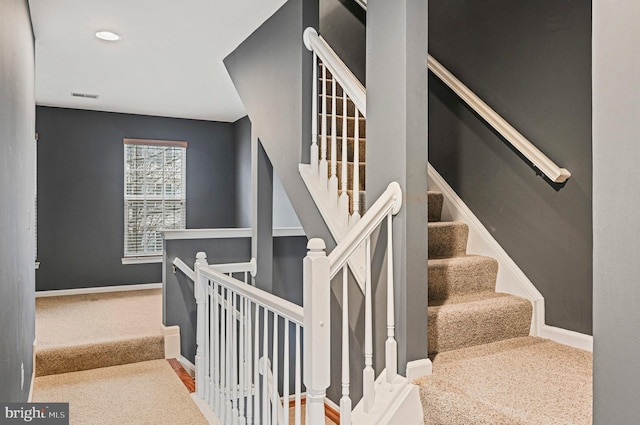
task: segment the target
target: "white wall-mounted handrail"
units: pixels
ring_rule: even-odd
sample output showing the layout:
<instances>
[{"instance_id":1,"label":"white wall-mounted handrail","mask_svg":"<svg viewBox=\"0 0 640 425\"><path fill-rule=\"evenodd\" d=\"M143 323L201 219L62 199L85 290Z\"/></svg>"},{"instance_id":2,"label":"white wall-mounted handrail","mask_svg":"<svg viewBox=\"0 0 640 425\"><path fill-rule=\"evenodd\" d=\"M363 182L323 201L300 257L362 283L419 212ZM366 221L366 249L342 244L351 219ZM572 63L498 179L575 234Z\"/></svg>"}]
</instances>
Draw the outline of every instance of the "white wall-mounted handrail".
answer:
<instances>
[{"instance_id":1,"label":"white wall-mounted handrail","mask_svg":"<svg viewBox=\"0 0 640 425\"><path fill-rule=\"evenodd\" d=\"M196 280L196 276L195 271L190 268L187 264L183 262L180 258L177 257L173 260L172 264L184 273L191 281L195 281Z\"/></svg>"},{"instance_id":2,"label":"white wall-mounted handrail","mask_svg":"<svg viewBox=\"0 0 640 425\"><path fill-rule=\"evenodd\" d=\"M428 54L428 68L463 100L477 113L541 171L552 181L558 183L563 183L572 175L569 171L557 165L511 125L506 120L490 107L434 58Z\"/></svg>"},{"instance_id":3,"label":"white wall-mounted handrail","mask_svg":"<svg viewBox=\"0 0 640 425\"><path fill-rule=\"evenodd\" d=\"M315 29L308 27L304 32L303 37L304 43L308 50L316 53L348 95L362 115L366 118L366 91L364 87L361 83L338 56L322 37L318 35Z\"/></svg>"},{"instance_id":4,"label":"white wall-mounted handrail","mask_svg":"<svg viewBox=\"0 0 640 425\"><path fill-rule=\"evenodd\" d=\"M208 279L216 282L220 285L230 289L237 294L245 298L253 300L252 302L275 312L282 317L284 317L297 324L303 325L304 319L304 311L302 307L284 299L255 287L247 284L235 278L228 276L217 270L215 266L211 266L201 267L199 270L202 276Z\"/></svg>"},{"instance_id":5,"label":"white wall-mounted handrail","mask_svg":"<svg viewBox=\"0 0 640 425\"><path fill-rule=\"evenodd\" d=\"M345 237L328 256L330 267L330 280L343 268L349 258L362 244L382 222L390 213L397 214L401 207L402 203L402 190L397 182L392 182L371 207L367 211L363 217L351 228Z\"/></svg>"},{"instance_id":6,"label":"white wall-mounted handrail","mask_svg":"<svg viewBox=\"0 0 640 425\"><path fill-rule=\"evenodd\" d=\"M249 272L255 278L257 271L257 266L256 259L252 258L249 262L233 263L218 264L214 264L208 265L209 268L219 272L227 274L230 273L234 273Z\"/></svg>"}]
</instances>

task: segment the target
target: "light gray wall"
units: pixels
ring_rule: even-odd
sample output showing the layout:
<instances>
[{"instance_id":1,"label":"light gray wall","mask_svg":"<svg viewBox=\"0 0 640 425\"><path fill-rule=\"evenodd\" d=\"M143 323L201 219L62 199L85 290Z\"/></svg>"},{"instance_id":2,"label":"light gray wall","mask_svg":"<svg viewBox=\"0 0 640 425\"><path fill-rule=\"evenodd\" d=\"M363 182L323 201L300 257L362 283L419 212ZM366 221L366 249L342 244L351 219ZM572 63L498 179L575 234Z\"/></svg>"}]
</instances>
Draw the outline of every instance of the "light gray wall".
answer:
<instances>
[{"instance_id":1,"label":"light gray wall","mask_svg":"<svg viewBox=\"0 0 640 425\"><path fill-rule=\"evenodd\" d=\"M430 76L429 117L429 159L436 169L461 197L545 297L547 324L587 334L592 332L592 241L591 64L591 2L563 0L516 1L506 0L429 0L429 52L554 161L571 172L572 176L564 186L548 183L502 138L435 77Z\"/></svg>"},{"instance_id":2,"label":"light gray wall","mask_svg":"<svg viewBox=\"0 0 640 425\"><path fill-rule=\"evenodd\" d=\"M123 138L133 138L187 141L186 228L234 227L236 220L235 150L233 124L227 123L45 107L38 106L37 111L37 128L39 133L38 216L38 255L41 265L37 273L37 290L48 290L161 282L161 266L157 264L121 265L121 259L124 254L124 174Z\"/></svg>"},{"instance_id":3,"label":"light gray wall","mask_svg":"<svg viewBox=\"0 0 640 425\"><path fill-rule=\"evenodd\" d=\"M328 230L299 174L298 163L308 161L310 141L311 97L311 55L302 44L302 33L307 26L318 27L318 4L310 0L290 0L283 6L226 58L224 62L250 118L255 133L262 144L308 236L324 238L331 247L334 243Z\"/></svg>"},{"instance_id":4,"label":"light gray wall","mask_svg":"<svg viewBox=\"0 0 640 425\"><path fill-rule=\"evenodd\" d=\"M640 406L637 401L640 393L640 377L638 366L640 362L640 288L638 276L640 276L640 223L637 212L640 207L640 169L637 162L640 157L640 101L640 53L638 49L639 32L637 21L640 11L640 3L634 0L615 1L615 6L604 0L593 0L593 7L593 261L594 385L594 424L601 425L611 424L622 425L637 424L640 417Z\"/></svg>"},{"instance_id":5,"label":"light gray wall","mask_svg":"<svg viewBox=\"0 0 640 425\"><path fill-rule=\"evenodd\" d=\"M4 402L27 402L32 373L32 349L35 336L35 313L34 230L33 215L34 211L35 117L34 81L34 43L27 0L2 0L0 4L0 151L0 252L0 391L0 400ZM24 386L21 387L21 369L24 365Z\"/></svg>"}]
</instances>

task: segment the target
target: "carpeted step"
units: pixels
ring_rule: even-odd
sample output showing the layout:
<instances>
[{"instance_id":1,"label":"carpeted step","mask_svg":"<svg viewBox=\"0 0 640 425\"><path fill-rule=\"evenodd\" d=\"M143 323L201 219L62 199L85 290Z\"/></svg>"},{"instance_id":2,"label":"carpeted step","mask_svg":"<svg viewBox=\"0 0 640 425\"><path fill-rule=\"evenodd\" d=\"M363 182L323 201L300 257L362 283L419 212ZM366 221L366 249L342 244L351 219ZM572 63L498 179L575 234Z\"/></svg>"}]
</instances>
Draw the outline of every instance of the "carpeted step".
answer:
<instances>
[{"instance_id":1,"label":"carpeted step","mask_svg":"<svg viewBox=\"0 0 640 425\"><path fill-rule=\"evenodd\" d=\"M428 191L428 222L436 222L441 221L441 215L443 203L443 195L441 192L433 191Z\"/></svg>"},{"instance_id":2,"label":"carpeted step","mask_svg":"<svg viewBox=\"0 0 640 425\"><path fill-rule=\"evenodd\" d=\"M153 360L164 358L164 339L163 335L158 335L96 343L79 345L70 345L62 347L54 347L36 350L36 376L42 376L72 372Z\"/></svg>"},{"instance_id":3,"label":"carpeted step","mask_svg":"<svg viewBox=\"0 0 640 425\"><path fill-rule=\"evenodd\" d=\"M477 293L494 293L498 267L498 263L494 258L483 256L467 255L458 257L432 259L428 260L428 294L429 300L435 300L446 299L453 296L462 296Z\"/></svg>"},{"instance_id":4,"label":"carpeted step","mask_svg":"<svg viewBox=\"0 0 640 425\"><path fill-rule=\"evenodd\" d=\"M592 424L592 353L556 343L545 339L530 337L522 337L438 354L433 360L433 374L421 378L415 382L420 388L425 424L498 424L521 425L557 424Z\"/></svg>"},{"instance_id":5,"label":"carpeted step","mask_svg":"<svg viewBox=\"0 0 640 425\"><path fill-rule=\"evenodd\" d=\"M532 315L532 305L528 300L511 295L499 293L482 293L470 295L451 297L445 300L430 300L428 311L428 347L430 355L436 353L485 344L501 340L529 335Z\"/></svg>"},{"instance_id":6,"label":"carpeted step","mask_svg":"<svg viewBox=\"0 0 640 425\"><path fill-rule=\"evenodd\" d=\"M328 94L327 95L319 94L319 104L318 109L321 113L322 104L322 100L326 95L327 114L330 114L332 111L332 102L333 96ZM338 115L343 115L343 96L336 96L336 110ZM349 97L347 97L347 116L355 116L355 105Z\"/></svg>"},{"instance_id":7,"label":"carpeted step","mask_svg":"<svg viewBox=\"0 0 640 425\"><path fill-rule=\"evenodd\" d=\"M428 225L428 258L440 258L462 256L466 254L466 250L469 230L467 223L457 222L430 222Z\"/></svg>"},{"instance_id":8,"label":"carpeted step","mask_svg":"<svg viewBox=\"0 0 640 425\"><path fill-rule=\"evenodd\" d=\"M363 190L365 189L366 169L364 163L359 163L359 189ZM353 179L354 163L348 161L347 166L347 188L353 188ZM340 189L342 185L342 161L337 161L336 175L338 179L338 188ZM328 170L328 177L331 177L331 168L329 165Z\"/></svg>"}]
</instances>

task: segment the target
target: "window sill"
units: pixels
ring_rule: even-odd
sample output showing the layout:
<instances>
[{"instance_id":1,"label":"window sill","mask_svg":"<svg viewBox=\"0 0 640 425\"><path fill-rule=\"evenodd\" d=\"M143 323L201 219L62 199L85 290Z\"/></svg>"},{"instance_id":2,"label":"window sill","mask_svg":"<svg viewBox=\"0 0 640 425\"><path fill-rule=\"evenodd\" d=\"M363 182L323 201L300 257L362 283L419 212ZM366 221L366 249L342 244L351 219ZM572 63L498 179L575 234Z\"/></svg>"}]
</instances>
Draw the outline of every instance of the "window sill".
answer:
<instances>
[{"instance_id":1,"label":"window sill","mask_svg":"<svg viewBox=\"0 0 640 425\"><path fill-rule=\"evenodd\" d=\"M152 256L130 257L123 257L121 260L123 265L132 264L145 264L158 263L162 263L163 259L161 254L157 256Z\"/></svg>"}]
</instances>

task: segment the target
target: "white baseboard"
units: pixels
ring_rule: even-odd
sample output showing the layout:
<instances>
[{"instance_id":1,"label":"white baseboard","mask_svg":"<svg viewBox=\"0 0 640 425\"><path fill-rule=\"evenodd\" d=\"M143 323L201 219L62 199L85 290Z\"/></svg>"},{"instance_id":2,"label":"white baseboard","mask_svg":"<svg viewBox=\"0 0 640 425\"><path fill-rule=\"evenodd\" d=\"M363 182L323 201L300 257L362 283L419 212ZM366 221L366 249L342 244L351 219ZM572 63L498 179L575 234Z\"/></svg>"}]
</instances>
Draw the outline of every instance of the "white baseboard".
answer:
<instances>
[{"instance_id":1,"label":"white baseboard","mask_svg":"<svg viewBox=\"0 0 640 425\"><path fill-rule=\"evenodd\" d=\"M469 227L469 237L467 249L467 253L487 256L495 258L499 264L498 274L496 284L496 291L523 297L531 301L533 308L532 320L530 334L537 337L541 328L544 324L544 299L539 291L495 239L492 235L436 170L429 163L428 168L429 190L438 190L443 193L444 200L442 211L442 220L465 222Z\"/></svg>"},{"instance_id":2,"label":"white baseboard","mask_svg":"<svg viewBox=\"0 0 640 425\"><path fill-rule=\"evenodd\" d=\"M407 363L406 371L406 375L408 382L412 382L419 377L432 374L432 363L430 359L426 358L413 361Z\"/></svg>"},{"instance_id":3,"label":"white baseboard","mask_svg":"<svg viewBox=\"0 0 640 425\"><path fill-rule=\"evenodd\" d=\"M183 367L192 378L195 378L195 365L189 361L189 360L182 356L178 357L179 361Z\"/></svg>"},{"instance_id":4,"label":"white baseboard","mask_svg":"<svg viewBox=\"0 0 640 425\"><path fill-rule=\"evenodd\" d=\"M157 289L161 289L163 284L161 283L151 283L147 284L121 285L115 286L93 287L71 289L40 291L36 291L36 298L44 297L63 296L88 294L97 293L119 292L140 290Z\"/></svg>"},{"instance_id":5,"label":"white baseboard","mask_svg":"<svg viewBox=\"0 0 640 425\"><path fill-rule=\"evenodd\" d=\"M593 336L547 325L543 325L541 328L539 337L549 339L555 342L591 352L593 352Z\"/></svg>"},{"instance_id":6,"label":"white baseboard","mask_svg":"<svg viewBox=\"0 0 640 425\"><path fill-rule=\"evenodd\" d=\"M212 409L207 404L204 400L200 399L195 392L190 394L192 399L207 421L211 425L221 425L219 419L215 415Z\"/></svg>"},{"instance_id":7,"label":"white baseboard","mask_svg":"<svg viewBox=\"0 0 640 425\"><path fill-rule=\"evenodd\" d=\"M176 325L174 326L163 326L164 344L165 355L165 359L179 359L181 354L180 327Z\"/></svg>"}]
</instances>

